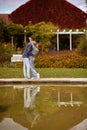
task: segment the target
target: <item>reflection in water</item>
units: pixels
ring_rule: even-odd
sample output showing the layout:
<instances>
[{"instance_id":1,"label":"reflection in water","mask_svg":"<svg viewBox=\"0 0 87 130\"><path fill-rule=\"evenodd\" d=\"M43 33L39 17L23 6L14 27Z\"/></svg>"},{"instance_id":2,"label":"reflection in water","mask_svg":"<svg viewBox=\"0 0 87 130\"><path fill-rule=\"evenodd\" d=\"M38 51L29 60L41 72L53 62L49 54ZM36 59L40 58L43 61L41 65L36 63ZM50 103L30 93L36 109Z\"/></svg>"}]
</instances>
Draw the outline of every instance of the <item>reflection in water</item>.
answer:
<instances>
[{"instance_id":1,"label":"reflection in water","mask_svg":"<svg viewBox=\"0 0 87 130\"><path fill-rule=\"evenodd\" d=\"M69 130L87 130L87 119L84 120Z\"/></svg>"},{"instance_id":2,"label":"reflection in water","mask_svg":"<svg viewBox=\"0 0 87 130\"><path fill-rule=\"evenodd\" d=\"M25 112L27 119L30 123L31 125L31 129L34 125L34 123L35 125L38 121L40 117L40 115L35 105L35 98L38 92L40 92L40 87L38 86L28 86L30 87L25 87L24 90L24 104Z\"/></svg>"},{"instance_id":3,"label":"reflection in water","mask_svg":"<svg viewBox=\"0 0 87 130\"><path fill-rule=\"evenodd\" d=\"M28 129L19 124L12 120L14 119L11 118L6 118L3 120L2 121L0 124L0 130L28 130Z\"/></svg>"},{"instance_id":4,"label":"reflection in water","mask_svg":"<svg viewBox=\"0 0 87 130\"><path fill-rule=\"evenodd\" d=\"M73 93L71 91L69 95L70 95L69 98L70 101L61 101L63 95L62 95L60 91L58 91L58 105L59 107L63 105L65 106L65 107L69 105L73 107L75 105L79 106L83 103L80 101L74 101L73 98ZM66 96L67 96L67 95L66 94Z\"/></svg>"},{"instance_id":5,"label":"reflection in water","mask_svg":"<svg viewBox=\"0 0 87 130\"><path fill-rule=\"evenodd\" d=\"M25 87L24 90L24 107L27 108L33 109L35 106L35 98L36 94L40 91L40 87L33 86L35 87L31 86L29 87Z\"/></svg>"},{"instance_id":6,"label":"reflection in water","mask_svg":"<svg viewBox=\"0 0 87 130\"><path fill-rule=\"evenodd\" d=\"M24 126L22 127L18 127L18 130L22 130L23 127L24 129L25 130L87 130L87 119L87 87L80 87L74 86L76 87L66 86L43 86L19 85L15 85L17 86L0 87L0 130L13 130L17 130L17 128L13 129L15 122L16 124L15 126ZM8 122L10 122L13 128L7 127L7 123L8 125L9 127L9 124ZM8 121L6 121L6 118L8 118ZM2 124L4 124L3 128L2 128ZM4 129L5 125L6 127L6 129Z\"/></svg>"}]
</instances>

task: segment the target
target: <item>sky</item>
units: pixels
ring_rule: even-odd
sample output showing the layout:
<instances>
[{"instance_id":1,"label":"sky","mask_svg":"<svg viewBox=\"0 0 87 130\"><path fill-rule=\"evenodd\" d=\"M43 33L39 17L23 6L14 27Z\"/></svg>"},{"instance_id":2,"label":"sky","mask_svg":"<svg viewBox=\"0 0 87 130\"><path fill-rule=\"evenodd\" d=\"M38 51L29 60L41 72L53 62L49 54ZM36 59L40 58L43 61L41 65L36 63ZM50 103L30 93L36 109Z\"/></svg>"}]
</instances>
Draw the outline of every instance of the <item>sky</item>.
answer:
<instances>
[{"instance_id":1,"label":"sky","mask_svg":"<svg viewBox=\"0 0 87 130\"><path fill-rule=\"evenodd\" d=\"M9 14L19 7L25 3L29 1L30 0L0 0L0 14L8 14L9 12ZM67 1L79 8L85 12L87 11L86 3L84 2L87 0L65 0Z\"/></svg>"}]
</instances>

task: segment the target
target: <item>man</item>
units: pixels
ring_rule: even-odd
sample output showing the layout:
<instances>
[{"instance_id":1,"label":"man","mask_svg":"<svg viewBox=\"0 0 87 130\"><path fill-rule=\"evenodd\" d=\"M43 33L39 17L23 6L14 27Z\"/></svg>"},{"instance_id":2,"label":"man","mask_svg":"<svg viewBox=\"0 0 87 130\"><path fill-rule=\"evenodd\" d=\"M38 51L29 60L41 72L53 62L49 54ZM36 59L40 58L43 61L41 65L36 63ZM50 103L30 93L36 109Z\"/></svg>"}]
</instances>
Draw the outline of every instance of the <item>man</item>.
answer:
<instances>
[{"instance_id":1,"label":"man","mask_svg":"<svg viewBox=\"0 0 87 130\"><path fill-rule=\"evenodd\" d=\"M23 71L24 77L30 79L30 65L29 56L32 55L32 46L31 42L29 42L26 47L22 55L23 59Z\"/></svg>"},{"instance_id":2,"label":"man","mask_svg":"<svg viewBox=\"0 0 87 130\"><path fill-rule=\"evenodd\" d=\"M30 79L30 69L32 74L32 79L35 78L39 78L39 73L37 73L34 66L34 62L35 56L39 51L39 44L36 43L38 42L31 40L33 39L29 37L29 42L26 47L24 51L22 56L23 58L23 69L24 77Z\"/></svg>"}]
</instances>

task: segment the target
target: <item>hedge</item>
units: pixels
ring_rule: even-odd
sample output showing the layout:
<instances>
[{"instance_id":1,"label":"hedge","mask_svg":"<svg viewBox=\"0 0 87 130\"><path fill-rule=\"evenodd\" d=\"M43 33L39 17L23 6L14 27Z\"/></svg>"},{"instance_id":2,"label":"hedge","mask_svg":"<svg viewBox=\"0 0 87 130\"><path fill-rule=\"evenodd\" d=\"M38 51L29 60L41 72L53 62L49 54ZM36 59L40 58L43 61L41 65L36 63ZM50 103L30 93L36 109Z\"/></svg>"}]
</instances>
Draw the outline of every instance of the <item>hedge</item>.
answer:
<instances>
[{"instance_id":1,"label":"hedge","mask_svg":"<svg viewBox=\"0 0 87 130\"><path fill-rule=\"evenodd\" d=\"M51 54L47 53L38 55L35 59L35 67L38 68L87 68L87 57L85 56L80 55L75 51L69 51L63 52L64 51L60 52L53 54L53 53Z\"/></svg>"},{"instance_id":2,"label":"hedge","mask_svg":"<svg viewBox=\"0 0 87 130\"><path fill-rule=\"evenodd\" d=\"M87 56L83 56L79 54L75 51L61 51L63 52L50 53L38 54L40 55L36 56L35 61L35 67L38 68L87 68ZM23 64L19 62L20 63L15 63L15 64L8 61L2 57L0 57L0 66L15 67L22 67L23 65Z\"/></svg>"}]
</instances>

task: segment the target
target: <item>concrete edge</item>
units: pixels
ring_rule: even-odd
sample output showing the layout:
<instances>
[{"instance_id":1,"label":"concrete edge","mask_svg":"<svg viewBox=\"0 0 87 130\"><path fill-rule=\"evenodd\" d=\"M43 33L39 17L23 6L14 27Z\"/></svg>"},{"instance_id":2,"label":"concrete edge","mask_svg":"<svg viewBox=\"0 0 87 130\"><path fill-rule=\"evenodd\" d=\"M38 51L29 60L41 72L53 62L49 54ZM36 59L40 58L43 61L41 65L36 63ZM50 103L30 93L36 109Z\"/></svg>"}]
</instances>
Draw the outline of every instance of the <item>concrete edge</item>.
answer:
<instances>
[{"instance_id":1,"label":"concrete edge","mask_svg":"<svg viewBox=\"0 0 87 130\"><path fill-rule=\"evenodd\" d=\"M48 84L55 85L66 85L64 84L69 85L87 85L87 78L47 78L33 79L18 78L4 78L0 79L0 85L4 85L8 84L6 85L11 84L9 85L14 84L12 85L19 84L32 84L36 85L39 84L40 85L41 83L41 85L46 84L50 85Z\"/></svg>"}]
</instances>

